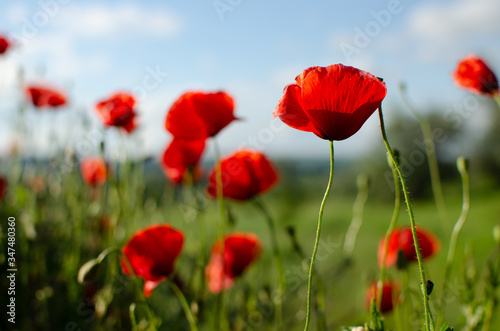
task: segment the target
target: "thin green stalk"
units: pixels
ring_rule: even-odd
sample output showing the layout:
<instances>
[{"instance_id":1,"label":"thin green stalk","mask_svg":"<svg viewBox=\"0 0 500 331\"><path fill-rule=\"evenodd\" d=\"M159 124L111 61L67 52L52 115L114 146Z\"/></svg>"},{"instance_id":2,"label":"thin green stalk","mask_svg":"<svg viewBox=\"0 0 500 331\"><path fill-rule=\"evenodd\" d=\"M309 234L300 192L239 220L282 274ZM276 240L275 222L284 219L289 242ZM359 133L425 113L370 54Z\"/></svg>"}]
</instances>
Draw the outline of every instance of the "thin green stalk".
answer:
<instances>
[{"instance_id":1,"label":"thin green stalk","mask_svg":"<svg viewBox=\"0 0 500 331\"><path fill-rule=\"evenodd\" d=\"M498 300L496 296L497 289L499 285L497 281L495 281L500 273L500 255L498 253L500 246L498 242L492 254L488 260L491 261L490 271L493 275L492 280L490 277L490 285L491 287L488 294L489 298L487 300L485 309L483 326L482 331L489 331L493 314L494 309L497 305ZM494 262L492 261L493 254L497 254L497 262L496 268L493 266Z\"/></svg>"},{"instance_id":2,"label":"thin green stalk","mask_svg":"<svg viewBox=\"0 0 500 331\"><path fill-rule=\"evenodd\" d=\"M450 240L447 257L443 280L443 287L440 299L440 312L438 317L439 325L443 322L446 304L447 285L455 257L455 252L459 234L467 218L470 205L470 190L468 169L467 164L467 160L462 157L457 159L457 167L460 173L462 182L463 200L461 213L453 229Z\"/></svg>"},{"instance_id":3,"label":"thin green stalk","mask_svg":"<svg viewBox=\"0 0 500 331\"><path fill-rule=\"evenodd\" d=\"M129 271L134 280L133 282L136 293L142 300L144 304L146 307L146 312L151 323L151 327L153 331L157 331L155 318L154 317L149 306L142 290L138 281L138 278L134 271L130 262L125 254L121 254L121 258L122 257L126 264L127 268ZM121 253L121 251L117 251L119 252Z\"/></svg>"},{"instance_id":4,"label":"thin green stalk","mask_svg":"<svg viewBox=\"0 0 500 331\"><path fill-rule=\"evenodd\" d=\"M499 94L498 92L494 94L494 98L497 103L500 109L500 92Z\"/></svg>"},{"instance_id":5,"label":"thin green stalk","mask_svg":"<svg viewBox=\"0 0 500 331\"><path fill-rule=\"evenodd\" d=\"M313 251L310 264L308 279L308 293L307 302L306 319L305 324L304 331L307 331L309 327L311 310L312 281L314 270L314 265L319 243L324 206L332 185L334 172L334 152L333 141L329 141L330 143L330 172L329 179L325 193L322 201L320 207L316 235Z\"/></svg>"},{"instance_id":6,"label":"thin green stalk","mask_svg":"<svg viewBox=\"0 0 500 331\"><path fill-rule=\"evenodd\" d=\"M344 242L343 247L343 252L344 258L349 260L352 255L358 233L363 221L363 212L368 196L369 191L368 178L365 174L360 174L357 179L357 185L358 191L357 195L353 204L353 216L350 224L346 233Z\"/></svg>"},{"instance_id":7,"label":"thin green stalk","mask_svg":"<svg viewBox=\"0 0 500 331\"><path fill-rule=\"evenodd\" d=\"M132 327L132 331L138 331L137 322L136 323L135 312L136 305L137 304L133 303L129 306L129 316L131 321Z\"/></svg>"},{"instance_id":8,"label":"thin green stalk","mask_svg":"<svg viewBox=\"0 0 500 331\"><path fill-rule=\"evenodd\" d=\"M286 282L281 254L280 254L277 236L276 229L274 222L269 212L259 197L256 197L253 201L256 207L263 215L267 222L269 229L271 240L271 244L276 267L278 282L278 289L277 302L274 302L276 307L276 318L277 330L282 330L283 326L283 312L282 308L283 302L283 297L285 293L286 287Z\"/></svg>"},{"instance_id":9,"label":"thin green stalk","mask_svg":"<svg viewBox=\"0 0 500 331\"><path fill-rule=\"evenodd\" d=\"M196 322L193 315L191 311L188 303L184 295L177 285L172 281L168 281L169 284L171 288L174 293L178 298L180 302L185 314L190 326L190 330L193 331L197 331L198 329L196 325Z\"/></svg>"},{"instance_id":10,"label":"thin green stalk","mask_svg":"<svg viewBox=\"0 0 500 331\"><path fill-rule=\"evenodd\" d=\"M429 301L426 288L426 281L424 267L420 250L412 207L409 200L409 196L406 182L388 141L386 134L382 111L382 106L380 106L378 110L383 140L401 182L406 205L410 220L410 225L414 243L417 259L421 283L421 289L423 297L423 301L425 317L425 326L427 331L434 331L434 323L431 316Z\"/></svg>"},{"instance_id":11,"label":"thin green stalk","mask_svg":"<svg viewBox=\"0 0 500 331\"><path fill-rule=\"evenodd\" d=\"M222 252L226 251L225 250L225 243L226 221L224 205L222 174L220 151L217 141L214 136L213 141L215 154L216 170L216 189L219 211L220 220L219 235L219 239L221 247ZM223 290L218 294L216 308L215 327L218 331L222 329L221 321L223 320L224 292ZM225 269L225 261L223 258L223 269ZM224 284L225 279L221 280ZM223 276L225 278L225 272Z\"/></svg>"},{"instance_id":12,"label":"thin green stalk","mask_svg":"<svg viewBox=\"0 0 500 331\"><path fill-rule=\"evenodd\" d=\"M429 121L424 117L416 113L408 100L404 86L400 84L400 92L405 105L419 122L424 139L425 152L426 152L431 179L431 184L434 197L439 216L441 220L443 228L448 232L450 227L450 224L447 210L443 195L439 170L435 149L434 139Z\"/></svg>"},{"instance_id":13,"label":"thin green stalk","mask_svg":"<svg viewBox=\"0 0 500 331\"><path fill-rule=\"evenodd\" d=\"M392 233L397 223L399 215L401 204L401 189L399 180L397 172L391 159L388 159L390 168L392 169L394 184L395 193L395 197L394 208L390 224L385 236L385 240L383 250L383 255L379 281L377 287L377 298L376 305L379 310L381 309L381 305L383 289L383 285L385 280L386 274L386 260L388 252L389 240Z\"/></svg>"}]
</instances>

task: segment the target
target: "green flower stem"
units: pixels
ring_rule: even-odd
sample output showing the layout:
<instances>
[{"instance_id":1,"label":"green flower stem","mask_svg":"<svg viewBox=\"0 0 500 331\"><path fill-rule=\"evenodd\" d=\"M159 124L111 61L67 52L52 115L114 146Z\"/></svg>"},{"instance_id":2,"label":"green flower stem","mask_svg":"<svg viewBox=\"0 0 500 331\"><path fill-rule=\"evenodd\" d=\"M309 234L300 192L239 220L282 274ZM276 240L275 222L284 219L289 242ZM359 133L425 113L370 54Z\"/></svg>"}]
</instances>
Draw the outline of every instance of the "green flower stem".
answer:
<instances>
[{"instance_id":1,"label":"green flower stem","mask_svg":"<svg viewBox=\"0 0 500 331\"><path fill-rule=\"evenodd\" d=\"M410 105L406 93L404 86L400 84L400 92L405 105L419 122L424 139L424 143L431 180L431 184L434 197L439 216L443 227L448 233L450 228L450 223L446 206L443 195L439 170L435 149L434 139L429 121L424 117L416 113Z\"/></svg>"},{"instance_id":2,"label":"green flower stem","mask_svg":"<svg viewBox=\"0 0 500 331\"><path fill-rule=\"evenodd\" d=\"M213 141L215 154L216 170L216 189L219 212L220 219L219 236L221 247L223 253L225 249L225 243L226 221L224 204L221 161L220 152L220 148L214 136ZM223 320L224 294L224 289L218 295L217 299L215 321L215 327L218 331L222 329L221 321ZM223 258L223 269L225 269L225 261ZM225 272L223 276L225 278ZM223 279L223 284L225 279Z\"/></svg>"},{"instance_id":3,"label":"green flower stem","mask_svg":"<svg viewBox=\"0 0 500 331\"><path fill-rule=\"evenodd\" d=\"M281 254L280 254L277 236L276 229L274 222L269 212L259 197L256 197L253 201L256 207L264 216L267 222L269 229L271 240L271 244L276 267L278 282L278 291L276 299L273 296L274 303L276 307L276 318L277 330L282 330L283 326L283 312L282 308L283 304L283 297L285 293L286 289L286 282L283 265Z\"/></svg>"},{"instance_id":4,"label":"green flower stem","mask_svg":"<svg viewBox=\"0 0 500 331\"><path fill-rule=\"evenodd\" d=\"M133 303L129 306L129 316L131 321L132 327L132 331L138 331L137 322L136 323L135 312L136 305L137 304Z\"/></svg>"},{"instance_id":5,"label":"green flower stem","mask_svg":"<svg viewBox=\"0 0 500 331\"><path fill-rule=\"evenodd\" d=\"M174 293L178 298L181 304L185 314L190 326L190 330L193 331L197 331L198 329L196 325L196 322L193 315L191 311L188 303L184 295L177 285L172 281L168 281L170 287Z\"/></svg>"},{"instance_id":6,"label":"green flower stem","mask_svg":"<svg viewBox=\"0 0 500 331\"><path fill-rule=\"evenodd\" d=\"M124 258L123 259L125 262L128 270L133 278L134 287L137 295L139 296L141 300L144 304L146 308L146 312L150 321L151 325L151 329L154 331L157 331L156 325L156 321L151 310L138 281L138 278L133 269L126 255L121 252L121 249L120 252L120 256Z\"/></svg>"},{"instance_id":7,"label":"green flower stem","mask_svg":"<svg viewBox=\"0 0 500 331\"><path fill-rule=\"evenodd\" d=\"M444 316L446 304L447 284L451 271L454 260L457 242L459 234L467 218L470 205L470 189L468 169L466 163L468 162L463 158L459 158L457 161L457 166L461 176L463 196L462 208L461 213L453 229L450 240L447 257L443 280L443 287L440 299L440 311L438 320L440 325L444 320Z\"/></svg>"},{"instance_id":8,"label":"green flower stem","mask_svg":"<svg viewBox=\"0 0 500 331\"><path fill-rule=\"evenodd\" d=\"M410 204L408 191L406 186L406 182L404 178L397 162L388 141L385 128L382 111L382 106L380 106L378 110L383 140L401 182L406 205L410 220L410 225L414 243L417 259L421 283L421 289L423 297L423 301L425 316L425 326L427 331L434 331L434 323L431 316L429 301L426 288L426 280L424 268L418 240L412 206Z\"/></svg>"},{"instance_id":9,"label":"green flower stem","mask_svg":"<svg viewBox=\"0 0 500 331\"><path fill-rule=\"evenodd\" d=\"M333 141L329 141L330 145L330 172L329 179L325 193L322 201L320 207L316 235L313 251L310 264L308 279L308 291L306 317L304 331L307 331L309 327L311 310L312 283L312 279L314 271L314 265L319 243L324 206L330 191L332 184L334 172L334 152Z\"/></svg>"},{"instance_id":10,"label":"green flower stem","mask_svg":"<svg viewBox=\"0 0 500 331\"><path fill-rule=\"evenodd\" d=\"M357 195L353 204L353 216L350 224L346 233L344 242L343 247L343 255L346 260L350 260L353 252L356 240L358 233L363 221L363 212L365 204L367 200L369 191L368 178L365 174L360 174L357 179L357 183L358 191Z\"/></svg>"},{"instance_id":11,"label":"green flower stem","mask_svg":"<svg viewBox=\"0 0 500 331\"><path fill-rule=\"evenodd\" d=\"M493 95L495 96L493 96L499 107L500 109L500 92L498 92Z\"/></svg>"},{"instance_id":12,"label":"green flower stem","mask_svg":"<svg viewBox=\"0 0 500 331\"><path fill-rule=\"evenodd\" d=\"M388 252L389 239L397 223L399 215L401 204L401 190L400 183L398 178L398 174L391 159L388 159L390 168L392 169L394 183L395 195L394 209L390 224L385 236L385 240L383 250L383 255L379 281L377 287L377 294L376 303L377 309L381 310L381 305L383 290L383 285L385 280L386 274L386 260Z\"/></svg>"}]
</instances>

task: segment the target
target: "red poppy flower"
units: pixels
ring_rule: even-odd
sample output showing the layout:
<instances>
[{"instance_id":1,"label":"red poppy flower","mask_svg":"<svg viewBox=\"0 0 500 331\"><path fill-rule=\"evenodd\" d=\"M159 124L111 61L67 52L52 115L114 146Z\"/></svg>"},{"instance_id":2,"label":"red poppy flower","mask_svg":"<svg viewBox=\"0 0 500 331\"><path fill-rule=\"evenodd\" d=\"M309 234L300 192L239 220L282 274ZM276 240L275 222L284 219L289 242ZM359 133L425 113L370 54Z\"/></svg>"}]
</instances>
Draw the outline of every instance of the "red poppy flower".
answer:
<instances>
[{"instance_id":1,"label":"red poppy flower","mask_svg":"<svg viewBox=\"0 0 500 331\"><path fill-rule=\"evenodd\" d=\"M184 234L167 224L165 224L151 226L136 232L126 245L121 249L128 262L123 258L121 263L123 272L128 275L131 274L128 264L129 263L132 268L135 275L145 279L144 288L144 292L145 296L149 297L156 286L173 272L174 262L181 252L184 240Z\"/></svg>"},{"instance_id":2,"label":"red poppy flower","mask_svg":"<svg viewBox=\"0 0 500 331\"><path fill-rule=\"evenodd\" d=\"M211 292L216 294L231 287L237 277L241 276L248 266L254 261L260 257L262 251L262 247L260 241L257 236L251 233L235 233L230 235L226 236L224 243L224 254L221 253L221 243L217 242L213 247L211 257L209 263L206 268L205 272L208 282L208 288Z\"/></svg>"},{"instance_id":3,"label":"red poppy flower","mask_svg":"<svg viewBox=\"0 0 500 331\"><path fill-rule=\"evenodd\" d=\"M136 113L134 107L136 102L134 97L127 93L117 93L105 100L98 102L96 106L96 110L98 115L106 126L113 126L122 128L129 133L133 131L137 126L135 122Z\"/></svg>"},{"instance_id":4,"label":"red poppy flower","mask_svg":"<svg viewBox=\"0 0 500 331\"><path fill-rule=\"evenodd\" d=\"M7 188L8 184L6 179L2 176L0 176L0 201L3 200L4 197L7 191Z\"/></svg>"},{"instance_id":5,"label":"red poppy flower","mask_svg":"<svg viewBox=\"0 0 500 331\"><path fill-rule=\"evenodd\" d=\"M236 152L232 155L221 160L221 169L223 189L223 196L227 198L238 200L247 200L270 189L278 180L278 175L272 163L260 152L245 150L241 150ZM216 169L214 167L209 174L209 181L207 191L211 197L216 198L217 194Z\"/></svg>"},{"instance_id":6,"label":"red poppy flower","mask_svg":"<svg viewBox=\"0 0 500 331\"><path fill-rule=\"evenodd\" d=\"M233 115L234 107L234 102L231 96L224 91L212 93L198 92L189 91L180 96L177 100L171 107L166 118L165 128L176 138L189 139L201 139L215 136L221 130L237 118Z\"/></svg>"},{"instance_id":7,"label":"red poppy flower","mask_svg":"<svg viewBox=\"0 0 500 331\"><path fill-rule=\"evenodd\" d=\"M385 281L382 290L381 306L380 309L382 313L387 313L393 310L394 304L394 298L396 297L399 290L399 285L394 282ZM370 309L370 305L372 298L377 298L378 289L377 282L373 282L366 292L366 298L365 302L368 310Z\"/></svg>"},{"instance_id":8,"label":"red poppy flower","mask_svg":"<svg viewBox=\"0 0 500 331\"><path fill-rule=\"evenodd\" d=\"M5 53L7 51L11 44L10 43L4 36L0 36L0 55Z\"/></svg>"},{"instance_id":9,"label":"red poppy flower","mask_svg":"<svg viewBox=\"0 0 500 331\"><path fill-rule=\"evenodd\" d=\"M64 94L54 89L43 86L37 86L33 85L26 88L28 97L31 99L33 105L38 108L52 107L54 108L62 106L67 104L66 98Z\"/></svg>"},{"instance_id":10,"label":"red poppy flower","mask_svg":"<svg viewBox=\"0 0 500 331\"><path fill-rule=\"evenodd\" d=\"M499 92L499 86L497 78L492 70L485 64L483 60L474 55L471 55L461 60L453 74L454 81L458 86L466 89L474 93L481 94L491 97L495 94Z\"/></svg>"},{"instance_id":11,"label":"red poppy flower","mask_svg":"<svg viewBox=\"0 0 500 331\"><path fill-rule=\"evenodd\" d=\"M417 261L417 260L412 233L410 227L406 227L404 228L397 228L393 230L389 239L389 243L386 261L386 266L389 267L393 265L397 262L399 251L403 251L402 252L407 261ZM438 253L440 249L440 242L433 234L418 227L417 226L416 230L422 258L425 259L430 257ZM379 267L382 265L383 255L383 251L385 240L385 235L379 243L378 254Z\"/></svg>"},{"instance_id":12,"label":"red poppy flower","mask_svg":"<svg viewBox=\"0 0 500 331\"><path fill-rule=\"evenodd\" d=\"M311 67L303 71L301 75L296 77L296 84L288 85L274 112L274 118L279 117L284 123L293 128L314 133L320 138L333 141L346 139L356 133L375 110L379 107L387 92L385 84L371 74L353 67L337 64L326 67Z\"/></svg>"},{"instance_id":13,"label":"red poppy flower","mask_svg":"<svg viewBox=\"0 0 500 331\"><path fill-rule=\"evenodd\" d=\"M194 181L200 180L201 174L201 170L197 165L202 155L205 145L205 139L191 140L178 139L174 138L169 145L163 154L161 161L162 168L166 176L173 182L177 184L181 184L187 169L191 169Z\"/></svg>"},{"instance_id":14,"label":"red poppy flower","mask_svg":"<svg viewBox=\"0 0 500 331\"><path fill-rule=\"evenodd\" d=\"M87 184L93 186L99 186L103 185L106 181L107 177L107 168L105 162L101 158L97 157L91 157L83 159L80 163L80 168L83 181Z\"/></svg>"}]
</instances>

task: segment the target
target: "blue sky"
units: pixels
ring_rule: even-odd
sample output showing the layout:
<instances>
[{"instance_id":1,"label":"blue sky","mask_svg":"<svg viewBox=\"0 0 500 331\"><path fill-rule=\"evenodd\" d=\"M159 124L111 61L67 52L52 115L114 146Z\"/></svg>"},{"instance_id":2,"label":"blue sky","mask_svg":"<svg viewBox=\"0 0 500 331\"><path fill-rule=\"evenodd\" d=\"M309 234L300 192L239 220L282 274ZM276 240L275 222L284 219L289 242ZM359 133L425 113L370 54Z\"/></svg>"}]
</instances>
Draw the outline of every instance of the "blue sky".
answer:
<instances>
[{"instance_id":1,"label":"blue sky","mask_svg":"<svg viewBox=\"0 0 500 331\"><path fill-rule=\"evenodd\" d=\"M49 120L41 118L44 114L27 113L34 123L57 123L60 130L74 129L72 133L61 133L62 140L69 136L75 145L86 133L76 129L81 116L70 113L87 114L95 128L99 126L93 108L95 102L118 90L134 91L140 98L139 108L141 127L137 134L144 145L141 149L144 155L157 155L167 144L170 138L163 128L164 118L169 107L180 94L189 89L214 90L224 89L234 96L237 105L236 114L245 120L230 125L220 135L223 152L228 153L241 146L255 147L275 156L322 156L328 154L327 143L310 133L299 132L272 120L272 112L282 94L283 88L307 67L340 63L352 65L384 78L388 87L388 95L384 103L387 112L402 111L396 84L404 80L408 85L411 96L422 110L431 104L438 104L447 110L467 99L468 93L455 88L450 75L460 58L472 53L482 56L496 72L500 72L500 25L498 0L419 1L404 0L374 1L290 1L210 0L196 1L105 1L46 0L31 2L5 0L0 3L0 32L14 37L19 41L18 47L0 60L0 115L8 120L0 124L0 151L5 151L10 142L11 133L4 124L14 118L15 109L8 99L15 87L16 68L23 68L27 81L44 81L70 90L72 105L69 114L52 114ZM370 149L380 136L376 116L372 116L359 133L348 140L336 143L337 157L352 157ZM484 115L478 117L479 123L485 123Z\"/></svg>"}]
</instances>

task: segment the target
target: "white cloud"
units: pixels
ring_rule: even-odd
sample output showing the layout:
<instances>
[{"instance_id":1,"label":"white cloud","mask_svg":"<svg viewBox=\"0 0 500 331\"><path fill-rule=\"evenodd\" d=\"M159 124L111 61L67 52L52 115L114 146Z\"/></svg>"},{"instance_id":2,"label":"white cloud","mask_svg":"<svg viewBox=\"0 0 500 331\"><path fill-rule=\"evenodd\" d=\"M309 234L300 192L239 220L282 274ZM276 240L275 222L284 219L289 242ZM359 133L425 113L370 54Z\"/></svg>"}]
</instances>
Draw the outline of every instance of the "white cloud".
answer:
<instances>
[{"instance_id":1,"label":"white cloud","mask_svg":"<svg viewBox=\"0 0 500 331\"><path fill-rule=\"evenodd\" d=\"M164 10L146 9L133 4L108 5L100 4L92 4L83 6L71 6L61 12L61 18L57 23L66 28L70 29L77 35L89 37L111 37L115 38L129 34L140 34L148 36L161 37L171 37L179 34L183 27L182 21L178 16Z\"/></svg>"},{"instance_id":2,"label":"white cloud","mask_svg":"<svg viewBox=\"0 0 500 331\"><path fill-rule=\"evenodd\" d=\"M500 30L500 21L497 16L500 11L500 2L497 0L463 0L448 4L438 4L434 3L420 6L410 17L409 24L410 32L414 35L421 38L435 41L452 40L458 40L465 37L497 34Z\"/></svg>"}]
</instances>

